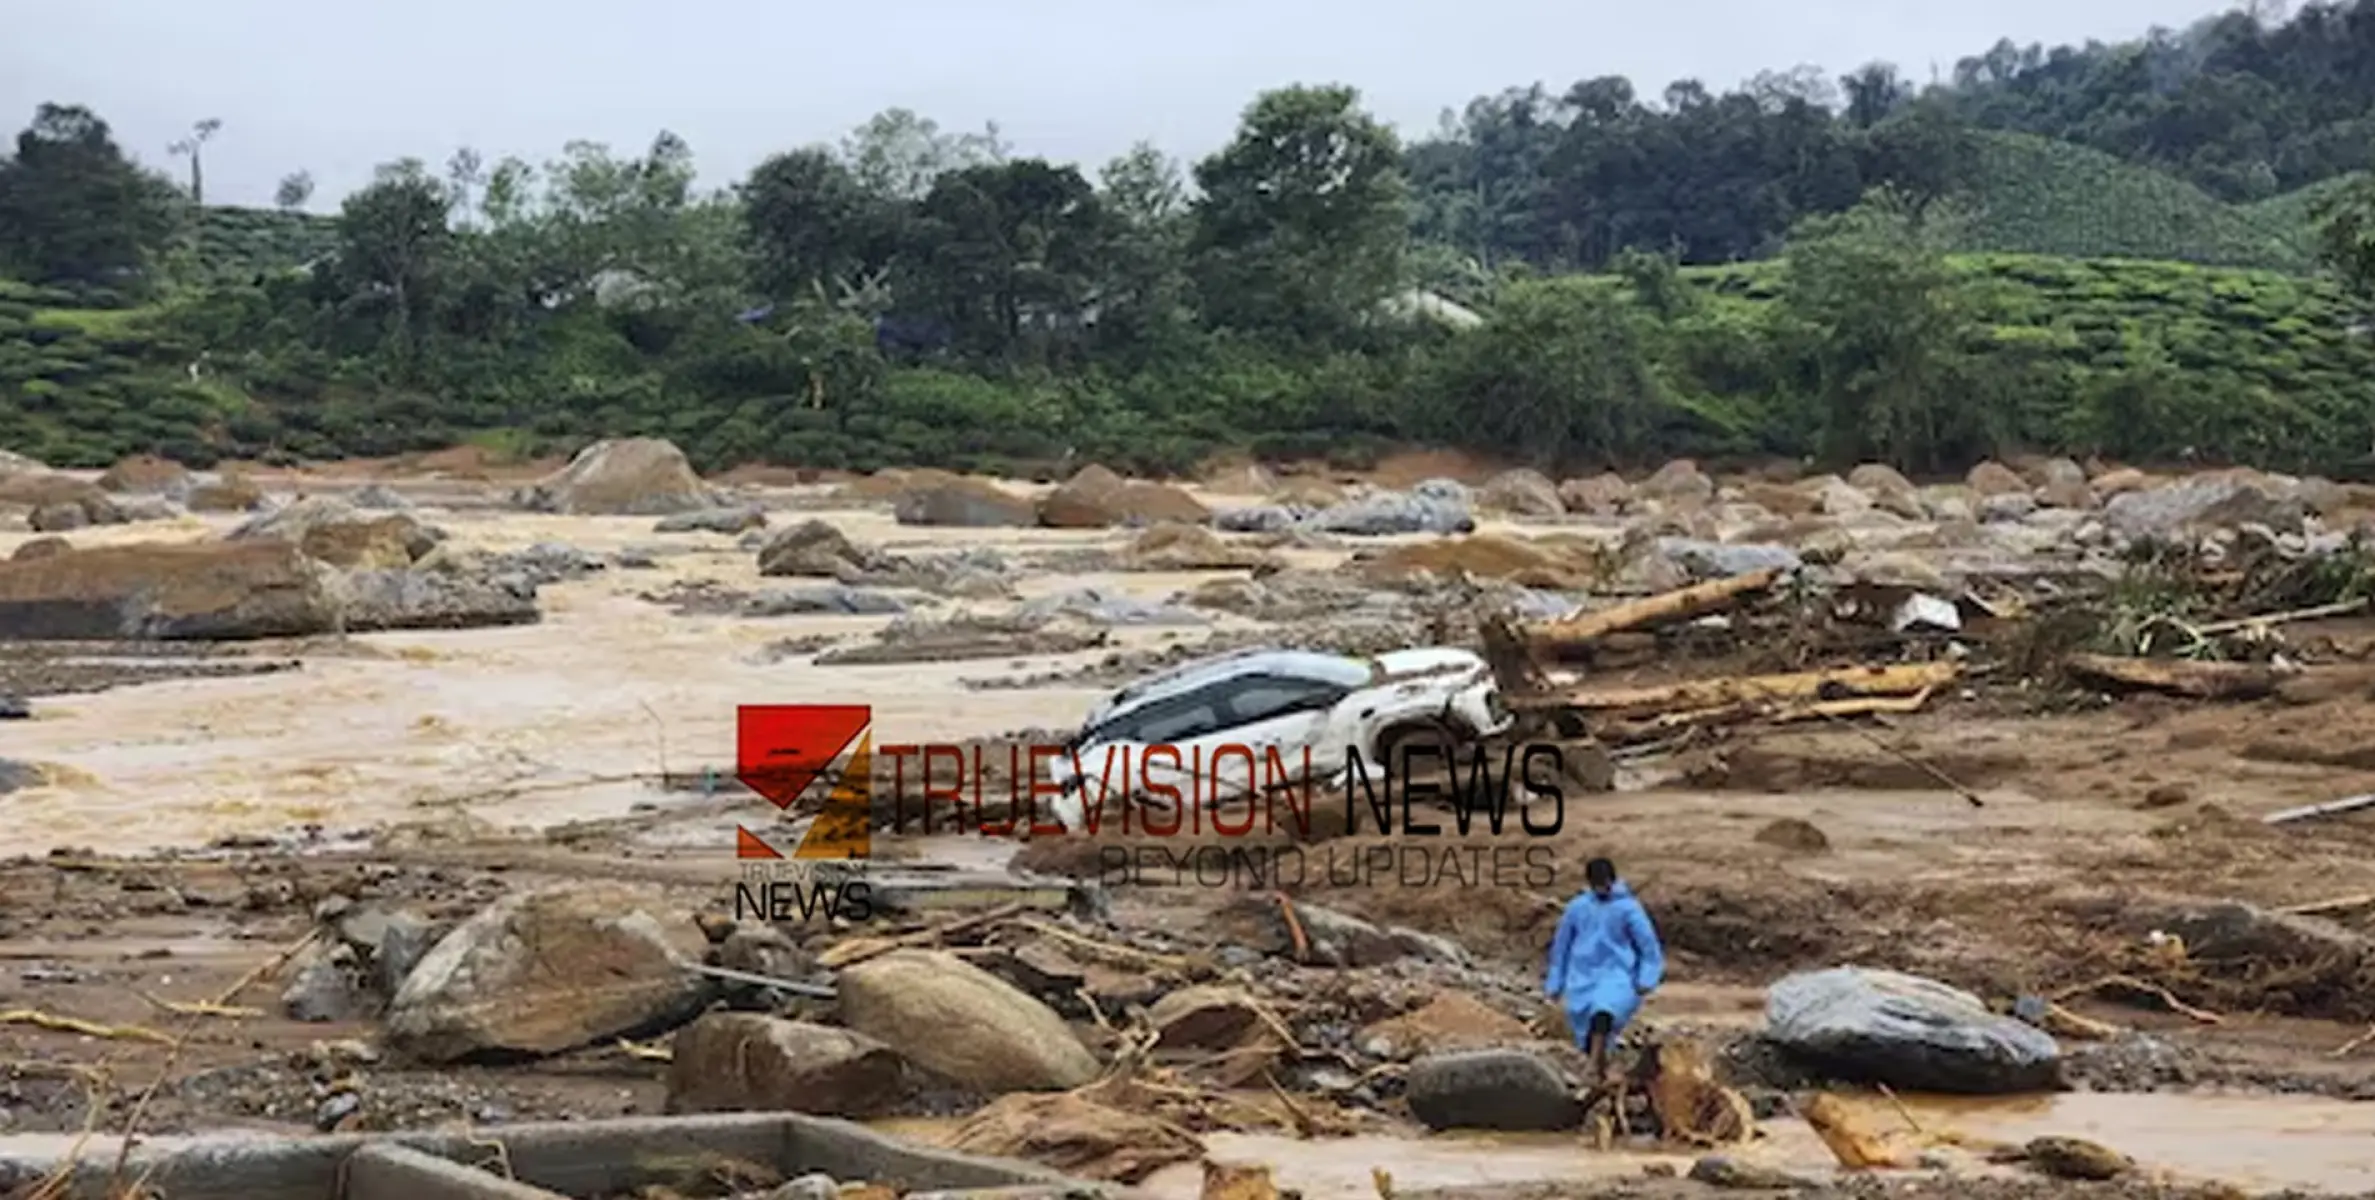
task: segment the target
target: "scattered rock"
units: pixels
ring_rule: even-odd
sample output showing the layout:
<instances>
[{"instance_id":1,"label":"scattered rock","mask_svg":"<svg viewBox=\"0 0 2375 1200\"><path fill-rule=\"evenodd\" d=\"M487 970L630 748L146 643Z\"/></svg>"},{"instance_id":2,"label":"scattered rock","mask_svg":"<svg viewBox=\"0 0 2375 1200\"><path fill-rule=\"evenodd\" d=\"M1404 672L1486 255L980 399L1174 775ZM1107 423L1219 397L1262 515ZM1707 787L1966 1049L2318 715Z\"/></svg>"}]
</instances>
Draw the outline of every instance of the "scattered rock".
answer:
<instances>
[{"instance_id":1,"label":"scattered rock","mask_svg":"<svg viewBox=\"0 0 2375 1200\"><path fill-rule=\"evenodd\" d=\"M1019 607L1015 615L1020 620L1035 622L1070 616L1098 626L1184 626L1209 624L1207 617L1190 609L1174 605L1152 603L1119 593L1097 588L1079 588L1032 599Z\"/></svg>"},{"instance_id":2,"label":"scattered rock","mask_svg":"<svg viewBox=\"0 0 2375 1200\"><path fill-rule=\"evenodd\" d=\"M190 472L180 464L154 455L142 454L119 460L97 479L97 486L109 492L166 495L185 495L191 483Z\"/></svg>"},{"instance_id":3,"label":"scattered rock","mask_svg":"<svg viewBox=\"0 0 2375 1200\"><path fill-rule=\"evenodd\" d=\"M1669 506L1693 506L1705 504L1713 499L1716 490L1713 481L1701 471L1694 460L1671 460L1634 488L1636 495Z\"/></svg>"},{"instance_id":4,"label":"scattered rock","mask_svg":"<svg viewBox=\"0 0 2375 1200\"><path fill-rule=\"evenodd\" d=\"M1135 571L1188 571L1262 569L1279 565L1275 558L1258 550L1224 542L1210 530L1200 525L1169 522L1152 526L1136 536L1119 554L1121 567Z\"/></svg>"},{"instance_id":5,"label":"scattered rock","mask_svg":"<svg viewBox=\"0 0 2375 1200\"><path fill-rule=\"evenodd\" d=\"M1830 842L1822 830L1810 822L1797 818L1778 818L1763 826L1753 838L1756 842L1806 854L1825 854L1830 850Z\"/></svg>"},{"instance_id":6,"label":"scattered rock","mask_svg":"<svg viewBox=\"0 0 2375 1200\"><path fill-rule=\"evenodd\" d=\"M0 720L29 720L32 716L30 704L24 697L7 693L0 693Z\"/></svg>"},{"instance_id":7,"label":"scattered rock","mask_svg":"<svg viewBox=\"0 0 2375 1200\"><path fill-rule=\"evenodd\" d=\"M2173 807L2190 802L2193 798L2193 792L2190 786L2182 783L2167 783L2157 785L2149 790L2138 807L2147 810Z\"/></svg>"},{"instance_id":8,"label":"scattered rock","mask_svg":"<svg viewBox=\"0 0 2375 1200\"><path fill-rule=\"evenodd\" d=\"M894 518L903 525L985 528L1024 528L1038 524L1037 506L1028 498L1016 495L986 481L970 478L952 477L902 492L894 504Z\"/></svg>"},{"instance_id":9,"label":"scattered rock","mask_svg":"<svg viewBox=\"0 0 2375 1200\"><path fill-rule=\"evenodd\" d=\"M565 468L514 494L513 503L526 510L574 515L662 516L716 507L717 499L695 473L682 450L669 441L649 437L598 441L579 451Z\"/></svg>"},{"instance_id":10,"label":"scattered rock","mask_svg":"<svg viewBox=\"0 0 2375 1200\"><path fill-rule=\"evenodd\" d=\"M1771 1167L1749 1163L1724 1155L1711 1155L1697 1159L1686 1174L1687 1179L1715 1188L1731 1190L1790 1190L1815 1189L1819 1182Z\"/></svg>"},{"instance_id":11,"label":"scattered rock","mask_svg":"<svg viewBox=\"0 0 2375 1200\"><path fill-rule=\"evenodd\" d=\"M1971 468L1966 477L1966 485L1975 496L1983 499L1990 496L2016 494L2027 496L2031 486L2010 468L1993 461L1983 461Z\"/></svg>"},{"instance_id":12,"label":"scattered rock","mask_svg":"<svg viewBox=\"0 0 2375 1200\"><path fill-rule=\"evenodd\" d=\"M955 1151L1034 1162L1076 1178L1137 1184L1168 1165L1201 1160L1206 1150L1197 1139L1170 1122L1102 1105L1074 1094L1005 1096L968 1118L951 1133L944 1144Z\"/></svg>"},{"instance_id":13,"label":"scattered rock","mask_svg":"<svg viewBox=\"0 0 2375 1200\"><path fill-rule=\"evenodd\" d=\"M843 1023L883 1041L919 1065L969 1089L984 1093L1074 1089L1097 1075L1099 1064L1055 1012L1039 1001L981 969L943 952L896 951L843 970L837 983Z\"/></svg>"},{"instance_id":14,"label":"scattered rock","mask_svg":"<svg viewBox=\"0 0 2375 1200\"><path fill-rule=\"evenodd\" d=\"M1448 481L1430 480L1408 493L1380 492L1325 509L1302 520L1299 524L1315 530L1352 536L1380 536L1421 533L1447 534L1472 532L1475 527L1464 488Z\"/></svg>"},{"instance_id":15,"label":"scattered rock","mask_svg":"<svg viewBox=\"0 0 2375 1200\"><path fill-rule=\"evenodd\" d=\"M665 1108L669 1114L740 1111L790 1111L849 1118L866 1118L890 1111L910 1093L907 1066L897 1053L875 1039L854 1031L752 1013L711 1012L678 1031L672 1039Z\"/></svg>"},{"instance_id":16,"label":"scattered rock","mask_svg":"<svg viewBox=\"0 0 2375 1200\"><path fill-rule=\"evenodd\" d=\"M1689 576L1700 578L1722 578L1770 568L1790 572L1800 569L1805 562L1798 552L1786 546L1749 543L1726 544L1695 539L1662 537L1654 541L1654 551L1660 556L1682 567Z\"/></svg>"},{"instance_id":17,"label":"scattered rock","mask_svg":"<svg viewBox=\"0 0 2375 1200\"><path fill-rule=\"evenodd\" d=\"M32 510L28 518L28 526L36 532L51 533L70 532L87 528L92 522L87 510L80 505L59 503L43 505Z\"/></svg>"},{"instance_id":18,"label":"scattered rock","mask_svg":"<svg viewBox=\"0 0 2375 1200\"><path fill-rule=\"evenodd\" d=\"M226 541L241 542L276 539L297 545L307 556L340 568L370 570L403 570L443 542L445 535L402 513L367 518L347 500L328 496L310 496L245 521L227 534Z\"/></svg>"},{"instance_id":19,"label":"scattered rock","mask_svg":"<svg viewBox=\"0 0 2375 1200\"><path fill-rule=\"evenodd\" d=\"M1125 480L1104 467L1091 464L1041 500L1037 507L1038 523L1053 528L1102 528L1119 525L1140 526L1168 522L1201 524L1211 519L1210 509L1179 488L1153 482Z\"/></svg>"},{"instance_id":20,"label":"scattered rock","mask_svg":"<svg viewBox=\"0 0 2375 1200\"><path fill-rule=\"evenodd\" d=\"M756 506L734 506L705 508L671 515L660 519L654 526L654 533L710 532L731 536L766 527L767 519L763 510Z\"/></svg>"},{"instance_id":21,"label":"scattered rock","mask_svg":"<svg viewBox=\"0 0 2375 1200\"><path fill-rule=\"evenodd\" d=\"M758 571L763 576L775 577L794 576L837 578L846 570L868 571L880 567L886 560L879 553L859 547L832 525L821 520L811 519L777 532L767 539L758 554Z\"/></svg>"},{"instance_id":22,"label":"scattered rock","mask_svg":"<svg viewBox=\"0 0 2375 1200\"><path fill-rule=\"evenodd\" d=\"M673 911L662 899L626 889L572 885L513 894L498 901L449 932L415 967L391 1004L385 1030L392 1046L427 1062L446 1063L487 1055L548 1054L679 1024L704 1008L714 991L708 980L685 969L684 946L700 944L688 921L675 933L652 913Z\"/></svg>"},{"instance_id":23,"label":"scattered rock","mask_svg":"<svg viewBox=\"0 0 2375 1200\"><path fill-rule=\"evenodd\" d=\"M2054 1178L2089 1181L2111 1180L2129 1172L2135 1165L2132 1159L2098 1143L2084 1139L2062 1136L2048 1136L2033 1139L2022 1147L2023 1159L2036 1170Z\"/></svg>"},{"instance_id":24,"label":"scattered rock","mask_svg":"<svg viewBox=\"0 0 2375 1200\"><path fill-rule=\"evenodd\" d=\"M777 588L765 589L747 598L742 604L741 615L754 618L825 614L840 615L895 615L908 612L910 607L896 596L836 583L811 587L789 589Z\"/></svg>"},{"instance_id":25,"label":"scattered rock","mask_svg":"<svg viewBox=\"0 0 2375 1200\"><path fill-rule=\"evenodd\" d=\"M2259 524L2280 533L2300 533L2305 526L2306 510L2300 500L2284 498L2252 481L2230 478L2197 478L2145 491L2127 491L2112 497L2102 510L2103 521L2112 529L2127 538L2165 538L2191 531Z\"/></svg>"},{"instance_id":26,"label":"scattered rock","mask_svg":"<svg viewBox=\"0 0 2375 1200\"><path fill-rule=\"evenodd\" d=\"M410 501L387 484L374 482L363 486L350 494L349 500L358 510L403 511L414 507Z\"/></svg>"},{"instance_id":27,"label":"scattered rock","mask_svg":"<svg viewBox=\"0 0 2375 1200\"><path fill-rule=\"evenodd\" d=\"M1995 1094L2049 1089L2059 1081L2059 1048L2051 1037L2022 1022L1990 1012L1976 997L1925 978L1893 972L1844 967L1789 976L1771 986L1768 996L1766 1037L1784 1049L1846 1079L1887 1084L1901 1089L1971 1094Z\"/></svg>"},{"instance_id":28,"label":"scattered rock","mask_svg":"<svg viewBox=\"0 0 2375 1200\"><path fill-rule=\"evenodd\" d=\"M243 473L229 472L219 479L191 485L184 502L192 513L224 513L260 511L267 506L267 496L261 487Z\"/></svg>"},{"instance_id":29,"label":"scattered rock","mask_svg":"<svg viewBox=\"0 0 2375 1200\"><path fill-rule=\"evenodd\" d=\"M291 1019L309 1023L329 1023L362 1019L375 1014L375 1003L358 976L358 962L353 952L342 944L325 948L318 945L301 956L281 997L283 1009Z\"/></svg>"},{"instance_id":30,"label":"scattered rock","mask_svg":"<svg viewBox=\"0 0 2375 1200\"><path fill-rule=\"evenodd\" d=\"M1582 1120L1579 1103L1556 1071L1540 1056L1523 1050L1493 1049L1430 1055L1413 1062L1406 1076L1405 1095L1412 1115L1431 1129L1485 1129L1511 1131L1549 1131L1573 1128Z\"/></svg>"},{"instance_id":31,"label":"scattered rock","mask_svg":"<svg viewBox=\"0 0 2375 1200\"><path fill-rule=\"evenodd\" d=\"M1613 516L1619 514L1632 501L1633 486L1614 472L1605 472L1597 476L1565 480L1558 488L1561 501L1567 511L1598 516Z\"/></svg>"},{"instance_id":32,"label":"scattered rock","mask_svg":"<svg viewBox=\"0 0 2375 1200\"><path fill-rule=\"evenodd\" d=\"M1400 960L1409 950L1386 931L1360 918L1311 904L1295 902L1295 915L1310 946L1312 962L1339 967L1367 967ZM1274 903L1268 906L1275 916L1278 949L1282 951L1292 942L1282 914Z\"/></svg>"},{"instance_id":33,"label":"scattered rock","mask_svg":"<svg viewBox=\"0 0 2375 1200\"><path fill-rule=\"evenodd\" d=\"M1519 516L1554 517L1563 515L1568 510L1557 485L1539 472L1528 469L1519 469L1504 472L1487 481L1479 491L1478 504L1483 509Z\"/></svg>"},{"instance_id":34,"label":"scattered rock","mask_svg":"<svg viewBox=\"0 0 2375 1200\"><path fill-rule=\"evenodd\" d=\"M226 640L306 636L330 631L337 625L339 605L323 569L286 541L269 540L243 543L144 544L74 549L29 560L0 564L0 640Z\"/></svg>"},{"instance_id":35,"label":"scattered rock","mask_svg":"<svg viewBox=\"0 0 2375 1200\"><path fill-rule=\"evenodd\" d=\"M410 630L454 630L533 624L542 620L535 583L524 576L495 573L480 575L400 569L370 569L350 571L330 585L340 607L344 629L350 632Z\"/></svg>"}]
</instances>

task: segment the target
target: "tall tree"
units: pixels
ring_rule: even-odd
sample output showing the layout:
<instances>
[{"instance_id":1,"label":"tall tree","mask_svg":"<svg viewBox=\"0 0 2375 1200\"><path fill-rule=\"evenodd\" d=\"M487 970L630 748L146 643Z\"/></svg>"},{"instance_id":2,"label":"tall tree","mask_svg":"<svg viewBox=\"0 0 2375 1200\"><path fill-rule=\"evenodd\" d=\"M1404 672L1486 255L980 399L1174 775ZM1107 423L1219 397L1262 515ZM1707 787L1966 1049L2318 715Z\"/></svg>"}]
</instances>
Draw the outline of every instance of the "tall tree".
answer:
<instances>
[{"instance_id":1,"label":"tall tree","mask_svg":"<svg viewBox=\"0 0 2375 1200\"><path fill-rule=\"evenodd\" d=\"M17 137L15 158L0 163L0 258L21 274L42 282L125 285L140 282L148 265L174 234L178 218L171 183L133 163L115 143L107 124L86 107L45 103L39 107L33 123Z\"/></svg>"},{"instance_id":2,"label":"tall tree","mask_svg":"<svg viewBox=\"0 0 2375 1200\"><path fill-rule=\"evenodd\" d=\"M1101 169L1098 194L1111 225L1098 301L1097 340L1101 346L1142 359L1173 331L1183 326L1190 315L1185 268L1190 225L1187 189L1178 164L1150 143L1142 141Z\"/></svg>"},{"instance_id":3,"label":"tall tree","mask_svg":"<svg viewBox=\"0 0 2375 1200\"><path fill-rule=\"evenodd\" d=\"M384 313L383 333L389 343L410 355L417 353L430 326L453 250L454 236L449 222L452 200L448 189L415 158L381 166L372 184L350 195L343 203L339 220L341 274L349 293L351 305Z\"/></svg>"},{"instance_id":4,"label":"tall tree","mask_svg":"<svg viewBox=\"0 0 2375 1200\"><path fill-rule=\"evenodd\" d=\"M889 238L895 227L888 203L868 190L855 173L827 149L815 147L774 155L760 164L740 187L745 232L752 249L757 284L762 292L780 299L797 298L821 290L830 297L843 285L857 286L866 272L884 269L893 249Z\"/></svg>"},{"instance_id":5,"label":"tall tree","mask_svg":"<svg viewBox=\"0 0 2375 1200\"><path fill-rule=\"evenodd\" d=\"M1359 108L1357 91L1349 86L1295 87L1263 93L1246 111L1234 141L1195 167L1199 187L1193 248L1200 304L1207 318L1224 327L1272 332L1300 340L1327 339L1368 318L1401 283L1409 226L1408 197L1395 133Z\"/></svg>"},{"instance_id":6,"label":"tall tree","mask_svg":"<svg viewBox=\"0 0 2375 1200\"><path fill-rule=\"evenodd\" d=\"M899 288L902 301L914 300L950 323L959 341L978 353L1011 353L1029 343L1038 347L1076 333L1094 293L1109 226L1091 185L1073 168L1034 158L968 168L941 175L920 205L914 233L920 239L919 252L906 258L904 277L914 282Z\"/></svg>"},{"instance_id":7,"label":"tall tree","mask_svg":"<svg viewBox=\"0 0 2375 1200\"><path fill-rule=\"evenodd\" d=\"M202 162L203 147L223 125L219 118L207 118L195 122L190 135L170 144L169 151L177 156L186 156L190 163L190 192L192 203L202 208L204 204L204 182Z\"/></svg>"}]
</instances>

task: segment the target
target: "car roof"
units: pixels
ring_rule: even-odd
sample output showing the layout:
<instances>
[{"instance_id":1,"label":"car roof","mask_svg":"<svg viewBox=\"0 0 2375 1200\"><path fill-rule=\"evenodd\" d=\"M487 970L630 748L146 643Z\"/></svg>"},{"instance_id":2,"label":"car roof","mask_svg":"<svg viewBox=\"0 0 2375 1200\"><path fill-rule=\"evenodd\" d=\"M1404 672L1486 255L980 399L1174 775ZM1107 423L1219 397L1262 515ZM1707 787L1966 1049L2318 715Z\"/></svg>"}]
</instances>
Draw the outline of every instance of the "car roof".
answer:
<instances>
[{"instance_id":1,"label":"car roof","mask_svg":"<svg viewBox=\"0 0 2375 1200\"><path fill-rule=\"evenodd\" d=\"M1347 687L1361 687L1375 681L1377 666L1367 658L1273 647L1258 647L1195 660L1141 678L1115 692L1089 714L1084 726L1093 726L1148 704L1210 683L1247 675L1274 675L1328 682Z\"/></svg>"}]
</instances>

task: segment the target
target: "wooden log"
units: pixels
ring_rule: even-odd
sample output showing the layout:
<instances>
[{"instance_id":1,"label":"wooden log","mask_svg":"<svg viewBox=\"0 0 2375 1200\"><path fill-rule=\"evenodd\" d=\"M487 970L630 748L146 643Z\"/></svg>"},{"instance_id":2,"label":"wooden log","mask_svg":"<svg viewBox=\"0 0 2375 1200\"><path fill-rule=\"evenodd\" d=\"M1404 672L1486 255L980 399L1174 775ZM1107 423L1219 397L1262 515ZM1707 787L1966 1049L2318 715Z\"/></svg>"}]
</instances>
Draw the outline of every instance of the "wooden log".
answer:
<instances>
[{"instance_id":1,"label":"wooden log","mask_svg":"<svg viewBox=\"0 0 2375 1200\"><path fill-rule=\"evenodd\" d=\"M1769 568L1702 583L1529 627L1529 639L1535 646L1547 648L1576 646L1616 632L1698 618L1728 606L1743 596L1768 589L1782 576L1778 568Z\"/></svg>"},{"instance_id":2,"label":"wooden log","mask_svg":"<svg viewBox=\"0 0 2375 1200\"><path fill-rule=\"evenodd\" d=\"M2243 700L2263 698L2274 693L2281 682L2291 674L2269 664L2118 657L2093 654L2071 654L2064 663L2072 677L2090 686L2117 692L2147 691L2186 698L2212 700Z\"/></svg>"},{"instance_id":3,"label":"wooden log","mask_svg":"<svg viewBox=\"0 0 2375 1200\"><path fill-rule=\"evenodd\" d=\"M1584 689L1511 699L1511 707L1568 708L1617 717L1729 709L1739 706L1795 706L1843 701L1858 697L1911 696L1952 683L1960 671L1954 662L1935 662L1696 680L1667 685L1619 689ZM1849 715L1849 710L1839 710L1828 715Z\"/></svg>"}]
</instances>

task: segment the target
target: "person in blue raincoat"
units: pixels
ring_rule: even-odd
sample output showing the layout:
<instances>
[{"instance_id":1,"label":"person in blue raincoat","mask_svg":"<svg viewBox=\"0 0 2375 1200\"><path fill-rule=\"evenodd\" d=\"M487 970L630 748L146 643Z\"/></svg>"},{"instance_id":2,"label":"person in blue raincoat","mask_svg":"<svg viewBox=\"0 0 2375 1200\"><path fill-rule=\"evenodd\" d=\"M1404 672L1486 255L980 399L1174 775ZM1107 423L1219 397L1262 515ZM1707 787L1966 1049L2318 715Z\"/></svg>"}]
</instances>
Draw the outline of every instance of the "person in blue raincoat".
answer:
<instances>
[{"instance_id":1,"label":"person in blue raincoat","mask_svg":"<svg viewBox=\"0 0 2375 1200\"><path fill-rule=\"evenodd\" d=\"M1610 859L1594 858L1586 866L1587 890L1570 902L1562 915L1548 958L1545 995L1562 1005L1579 1047L1590 1056L1596 1079L1605 1080L1612 1043L1663 978L1664 959L1661 941L1645 909L1619 878Z\"/></svg>"}]
</instances>

